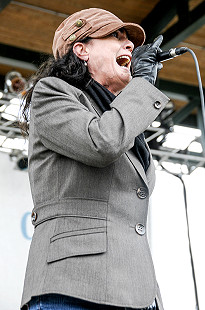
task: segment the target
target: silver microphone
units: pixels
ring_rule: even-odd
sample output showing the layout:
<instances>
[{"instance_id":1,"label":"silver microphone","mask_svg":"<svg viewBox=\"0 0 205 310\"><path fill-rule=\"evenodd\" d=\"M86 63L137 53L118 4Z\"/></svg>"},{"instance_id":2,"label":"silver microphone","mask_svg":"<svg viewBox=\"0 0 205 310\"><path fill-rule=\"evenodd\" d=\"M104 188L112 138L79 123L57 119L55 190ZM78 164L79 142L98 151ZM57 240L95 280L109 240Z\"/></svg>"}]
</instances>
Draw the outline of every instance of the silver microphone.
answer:
<instances>
[{"instance_id":1,"label":"silver microphone","mask_svg":"<svg viewBox=\"0 0 205 310\"><path fill-rule=\"evenodd\" d=\"M178 48L171 48L171 49L167 51L163 51L158 53L157 54L156 58L158 62L160 62L168 60L180 55L181 55L187 52L189 50L185 47L182 47Z\"/></svg>"}]
</instances>

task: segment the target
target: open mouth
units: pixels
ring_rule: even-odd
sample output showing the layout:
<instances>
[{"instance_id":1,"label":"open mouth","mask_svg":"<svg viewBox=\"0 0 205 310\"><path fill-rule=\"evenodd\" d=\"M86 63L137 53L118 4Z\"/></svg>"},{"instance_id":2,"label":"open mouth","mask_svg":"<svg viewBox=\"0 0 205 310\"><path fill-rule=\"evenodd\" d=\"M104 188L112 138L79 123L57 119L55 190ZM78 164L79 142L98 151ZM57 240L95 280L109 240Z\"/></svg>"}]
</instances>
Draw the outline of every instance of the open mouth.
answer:
<instances>
[{"instance_id":1,"label":"open mouth","mask_svg":"<svg viewBox=\"0 0 205 310\"><path fill-rule=\"evenodd\" d=\"M128 67L129 64L131 60L130 57L126 55L122 55L122 56L117 57L116 61L118 65L124 67Z\"/></svg>"}]
</instances>

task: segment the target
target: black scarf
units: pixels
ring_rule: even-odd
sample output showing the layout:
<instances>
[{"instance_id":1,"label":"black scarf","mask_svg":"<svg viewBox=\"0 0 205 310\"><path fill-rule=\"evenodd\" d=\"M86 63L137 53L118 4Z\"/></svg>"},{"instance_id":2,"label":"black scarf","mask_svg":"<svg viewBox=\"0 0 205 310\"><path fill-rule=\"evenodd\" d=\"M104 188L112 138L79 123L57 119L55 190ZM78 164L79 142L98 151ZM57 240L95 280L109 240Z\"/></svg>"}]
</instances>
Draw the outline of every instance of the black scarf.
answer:
<instances>
[{"instance_id":1,"label":"black scarf","mask_svg":"<svg viewBox=\"0 0 205 310\"><path fill-rule=\"evenodd\" d=\"M86 86L86 91L91 97L98 105L102 111L103 112L108 111L106 110L111 110L110 105L112 101L117 97L107 89L100 84L94 80L91 80L91 81L87 87ZM135 138L135 142L133 148L131 149L137 157L143 167L146 173L150 163L150 155L146 145L145 142L144 134L142 133Z\"/></svg>"}]
</instances>

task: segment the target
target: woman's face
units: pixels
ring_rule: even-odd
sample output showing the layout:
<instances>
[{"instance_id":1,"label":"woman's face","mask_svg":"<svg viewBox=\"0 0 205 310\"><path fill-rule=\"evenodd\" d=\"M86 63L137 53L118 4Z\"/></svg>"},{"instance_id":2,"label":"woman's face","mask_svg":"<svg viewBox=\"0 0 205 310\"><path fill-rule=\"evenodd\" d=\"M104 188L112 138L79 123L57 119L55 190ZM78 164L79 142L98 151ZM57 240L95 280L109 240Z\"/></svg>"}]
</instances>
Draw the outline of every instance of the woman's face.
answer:
<instances>
[{"instance_id":1,"label":"woman's face","mask_svg":"<svg viewBox=\"0 0 205 310\"><path fill-rule=\"evenodd\" d=\"M126 32L123 28L104 38L100 39L91 39L86 45L88 53L88 59L87 61L88 69L91 75L95 80L115 94L117 94L128 84L131 79L130 69L132 53L134 46L132 42L128 40Z\"/></svg>"}]
</instances>

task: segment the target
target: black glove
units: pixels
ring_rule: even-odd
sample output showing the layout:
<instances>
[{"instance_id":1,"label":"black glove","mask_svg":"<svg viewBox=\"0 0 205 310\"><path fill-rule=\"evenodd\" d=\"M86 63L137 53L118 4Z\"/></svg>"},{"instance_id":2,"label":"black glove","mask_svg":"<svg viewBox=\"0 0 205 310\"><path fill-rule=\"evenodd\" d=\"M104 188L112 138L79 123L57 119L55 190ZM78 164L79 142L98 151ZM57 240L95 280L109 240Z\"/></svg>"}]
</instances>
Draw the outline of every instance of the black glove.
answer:
<instances>
[{"instance_id":1,"label":"black glove","mask_svg":"<svg viewBox=\"0 0 205 310\"><path fill-rule=\"evenodd\" d=\"M154 85L156 81L158 71L164 66L161 63L157 62L156 57L157 53L161 51L159 47L161 44L163 40L163 36L161 35L156 38L152 44L149 44L137 47L133 52L132 55L131 70L133 78L134 77L142 77L144 78L152 84Z\"/></svg>"}]
</instances>

